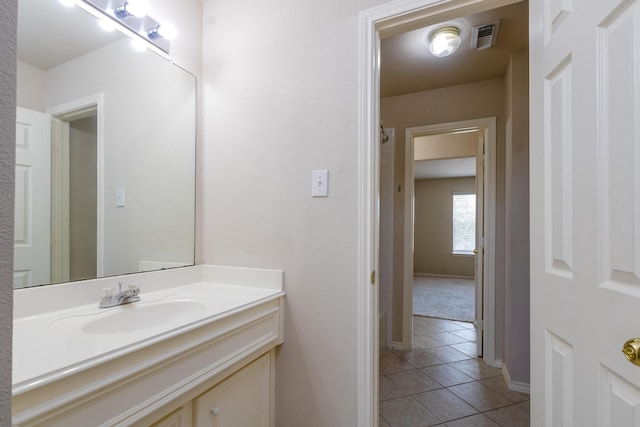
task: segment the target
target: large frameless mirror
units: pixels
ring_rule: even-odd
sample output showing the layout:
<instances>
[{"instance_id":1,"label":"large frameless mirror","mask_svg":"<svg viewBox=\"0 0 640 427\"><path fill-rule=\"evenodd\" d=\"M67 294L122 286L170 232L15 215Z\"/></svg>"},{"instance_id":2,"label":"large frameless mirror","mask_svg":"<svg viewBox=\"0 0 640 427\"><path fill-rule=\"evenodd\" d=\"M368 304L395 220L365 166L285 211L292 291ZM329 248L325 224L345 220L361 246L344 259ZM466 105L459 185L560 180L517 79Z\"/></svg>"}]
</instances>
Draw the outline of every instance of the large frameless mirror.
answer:
<instances>
[{"instance_id":1,"label":"large frameless mirror","mask_svg":"<svg viewBox=\"0 0 640 427\"><path fill-rule=\"evenodd\" d=\"M54 0L19 0L16 148L16 180L14 289L25 287L190 265L194 264L196 83L194 76L151 51L135 51L128 37L117 31L107 32L99 28L97 19L77 6L67 7Z\"/></svg>"}]
</instances>

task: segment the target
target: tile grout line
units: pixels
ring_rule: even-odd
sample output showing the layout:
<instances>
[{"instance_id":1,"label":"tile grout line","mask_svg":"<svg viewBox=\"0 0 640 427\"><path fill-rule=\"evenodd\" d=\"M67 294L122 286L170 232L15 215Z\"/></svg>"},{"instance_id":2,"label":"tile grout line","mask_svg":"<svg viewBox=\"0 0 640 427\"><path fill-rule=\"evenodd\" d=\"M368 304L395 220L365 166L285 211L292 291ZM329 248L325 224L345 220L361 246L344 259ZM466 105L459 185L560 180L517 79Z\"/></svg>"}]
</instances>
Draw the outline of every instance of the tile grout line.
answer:
<instances>
[{"instance_id":1,"label":"tile grout line","mask_svg":"<svg viewBox=\"0 0 640 427\"><path fill-rule=\"evenodd\" d=\"M442 343L436 338L428 334L438 335L444 338L445 334L451 334L464 341L449 344L443 343L437 346L424 348L417 347L405 354L412 353L412 358L417 354L429 354L434 360L423 366L414 359L408 359L404 357L397 350L382 350L381 359L388 353L397 359L398 365L389 372L379 372L389 380L403 395L379 401L386 402L408 398L439 422L436 426L480 415L500 426L494 415L493 419L488 413L522 405L530 398L516 399L507 395L509 390L487 385L488 380L501 377L501 371L496 368L483 368L481 364L477 371L471 372L460 369L461 362L482 360L459 350L452 346L470 344L476 345L475 339L469 339L469 332L464 336L455 335L455 332L474 331L473 327L463 328L458 325L446 326L447 330L438 326L453 322L440 319L423 318L419 321L414 323L414 335L422 335L425 341L433 340ZM415 397L418 395L445 390L470 407L475 413L453 418L445 421L432 412ZM455 387L471 384L487 391L494 403L488 403L489 409L482 410L451 389ZM412 372L428 379L439 386L435 388L428 388L418 392L411 392L407 385L402 385L393 380L392 376ZM452 380L456 383L447 386L424 370L437 366L441 368L446 372L456 372L469 378L469 381ZM394 427L393 420L386 419L382 414L378 415L390 426ZM454 360L447 361L441 358L451 358L447 354L453 355ZM406 369L402 364L409 365L412 369ZM435 354L429 350L439 349ZM459 360L455 360L461 356L465 357ZM429 334L424 331L429 330Z\"/></svg>"}]
</instances>

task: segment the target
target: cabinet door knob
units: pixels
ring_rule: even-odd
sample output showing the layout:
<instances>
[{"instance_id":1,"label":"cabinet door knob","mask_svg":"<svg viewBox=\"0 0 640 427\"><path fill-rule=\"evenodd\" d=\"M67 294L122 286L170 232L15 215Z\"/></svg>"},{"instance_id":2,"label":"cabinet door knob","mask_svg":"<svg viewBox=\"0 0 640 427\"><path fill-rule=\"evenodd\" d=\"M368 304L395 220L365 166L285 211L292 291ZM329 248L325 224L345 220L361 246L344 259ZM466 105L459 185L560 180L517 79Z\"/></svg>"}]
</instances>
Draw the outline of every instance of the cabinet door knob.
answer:
<instances>
[{"instance_id":1,"label":"cabinet door knob","mask_svg":"<svg viewBox=\"0 0 640 427\"><path fill-rule=\"evenodd\" d=\"M220 413L220 409L219 407L215 407L210 410L210 411L212 415L216 416Z\"/></svg>"}]
</instances>

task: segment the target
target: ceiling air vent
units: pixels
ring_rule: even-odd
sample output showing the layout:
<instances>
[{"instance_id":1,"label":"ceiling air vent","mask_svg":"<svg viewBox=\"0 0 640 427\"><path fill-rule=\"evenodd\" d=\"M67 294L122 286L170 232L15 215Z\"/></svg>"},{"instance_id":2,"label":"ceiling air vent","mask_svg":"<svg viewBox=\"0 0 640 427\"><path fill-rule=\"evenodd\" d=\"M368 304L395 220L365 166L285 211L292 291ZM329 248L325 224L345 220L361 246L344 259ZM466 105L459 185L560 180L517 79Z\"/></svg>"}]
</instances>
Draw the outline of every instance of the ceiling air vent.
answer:
<instances>
[{"instance_id":1,"label":"ceiling air vent","mask_svg":"<svg viewBox=\"0 0 640 427\"><path fill-rule=\"evenodd\" d=\"M494 44L496 40L500 22L499 20L493 22L479 25L472 27L471 40L471 49L477 50L486 49L490 47Z\"/></svg>"}]
</instances>

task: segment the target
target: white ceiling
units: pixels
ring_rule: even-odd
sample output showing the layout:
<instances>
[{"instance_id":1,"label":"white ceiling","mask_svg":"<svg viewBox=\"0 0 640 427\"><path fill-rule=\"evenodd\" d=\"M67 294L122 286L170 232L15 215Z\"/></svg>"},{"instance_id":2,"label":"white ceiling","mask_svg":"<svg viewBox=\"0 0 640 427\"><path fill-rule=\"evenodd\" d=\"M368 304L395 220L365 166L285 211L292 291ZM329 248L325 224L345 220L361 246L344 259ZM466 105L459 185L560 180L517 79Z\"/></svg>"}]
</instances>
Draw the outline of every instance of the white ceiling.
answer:
<instances>
[{"instance_id":1,"label":"white ceiling","mask_svg":"<svg viewBox=\"0 0 640 427\"><path fill-rule=\"evenodd\" d=\"M18 34L17 55L18 59L43 70L47 70L124 37L122 33L118 31L107 32L99 28L96 18L78 7L66 7L56 0L18 0Z\"/></svg>"},{"instance_id":2,"label":"white ceiling","mask_svg":"<svg viewBox=\"0 0 640 427\"><path fill-rule=\"evenodd\" d=\"M381 43L381 97L388 97L466 83L504 77L510 54L528 48L528 1L524 1L476 14L447 21L383 39ZM441 58L435 57L429 53L427 39L432 30L442 27L445 23L454 25L461 29L462 42L460 47L452 56ZM483 50L471 50L470 45L471 26L492 22L499 19L500 23L496 44L490 48Z\"/></svg>"},{"instance_id":3,"label":"white ceiling","mask_svg":"<svg viewBox=\"0 0 640 427\"><path fill-rule=\"evenodd\" d=\"M440 160L424 160L415 162L414 175L416 180L423 179L456 178L454 177L471 177L476 175L476 160L474 156L469 158L448 159Z\"/></svg>"}]
</instances>

